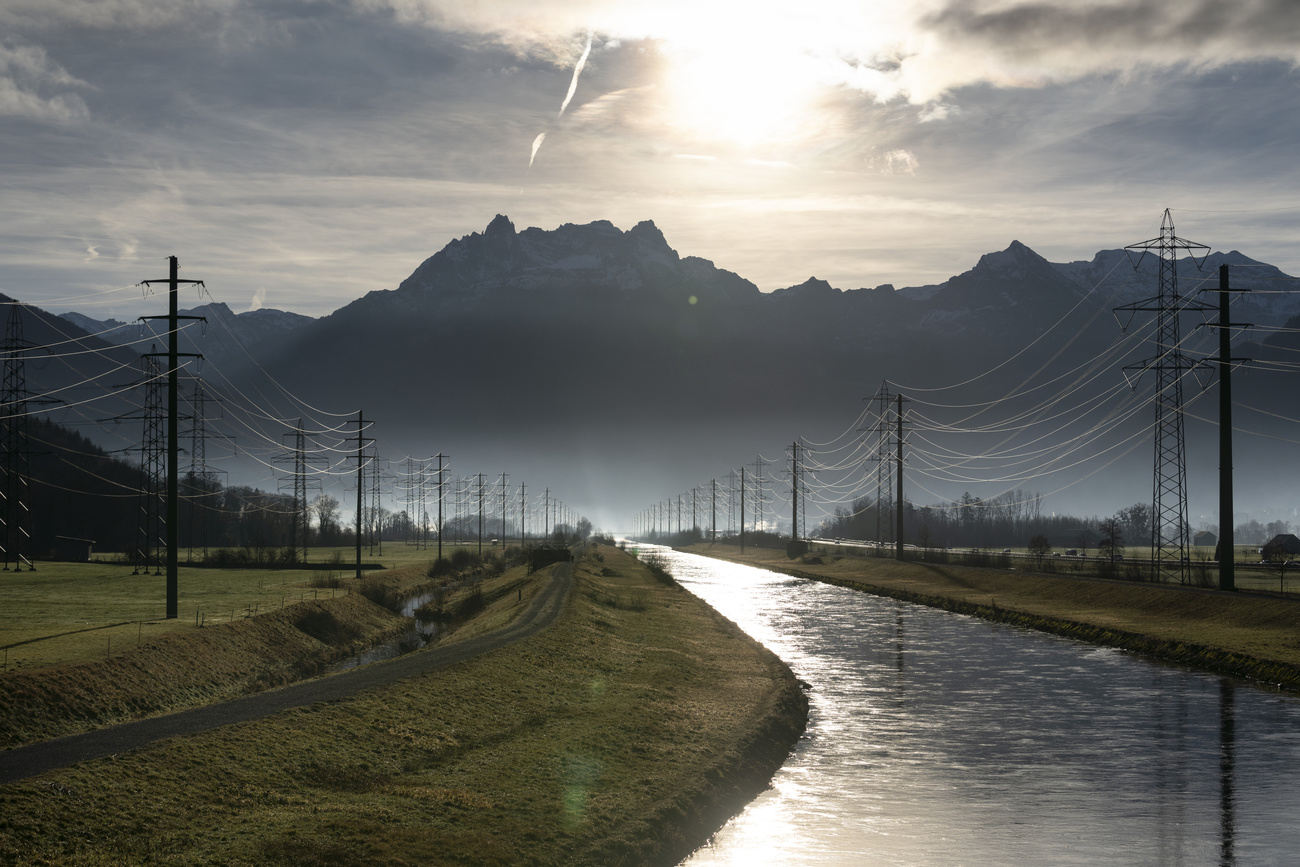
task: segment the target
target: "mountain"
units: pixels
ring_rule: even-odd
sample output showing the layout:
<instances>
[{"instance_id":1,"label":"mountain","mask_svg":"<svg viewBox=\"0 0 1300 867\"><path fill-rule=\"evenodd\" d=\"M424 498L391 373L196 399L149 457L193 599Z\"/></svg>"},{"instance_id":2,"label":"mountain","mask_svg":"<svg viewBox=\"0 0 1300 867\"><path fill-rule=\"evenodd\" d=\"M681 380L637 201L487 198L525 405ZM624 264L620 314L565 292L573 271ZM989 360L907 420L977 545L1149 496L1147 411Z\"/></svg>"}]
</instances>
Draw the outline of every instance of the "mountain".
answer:
<instances>
[{"instance_id":1,"label":"mountain","mask_svg":"<svg viewBox=\"0 0 1300 867\"><path fill-rule=\"evenodd\" d=\"M7 338L22 348L17 352L6 352L7 366L12 363L16 386L20 385L29 397L28 412L37 415L52 415L74 424L84 424L126 413L131 405L125 384L139 378L142 370L140 356L129 347L119 346L88 330L40 308L0 294L0 304L6 308Z\"/></svg>"},{"instance_id":2,"label":"mountain","mask_svg":"<svg viewBox=\"0 0 1300 867\"><path fill-rule=\"evenodd\" d=\"M386 456L450 454L452 474L507 471L515 482L561 480L575 489L559 494L573 504L597 503L630 509L719 475L761 451L780 473L781 452L796 436L825 441L872 423L863 406L884 379L908 395L921 451L909 462L920 500L956 496L991 475L964 471L961 455L1006 451L1006 467L985 480L986 487L1068 491L1071 512L1112 510L1151 497L1149 396L1126 397L1124 370L1153 355L1151 313L1119 321L1110 310L1155 295L1157 263L1148 255L1135 272L1123 250L1100 251L1092 260L1053 264L1016 240L945 282L928 286L839 289L816 277L770 293L707 260L679 254L650 220L623 231L606 221L521 231L500 214L483 230L452 241L421 263L394 289L373 292L318 320L270 310L235 315L218 303L192 312L209 318L207 333L191 326L192 344L247 401L286 390L300 407L267 408L267 416L296 417L305 405L344 415L364 411ZM1276 465L1295 459L1286 422L1259 412L1252 421L1267 441L1244 457L1237 476L1258 493L1276 488ZM1278 287L1286 274L1236 252L1211 254L1199 275L1190 261L1177 263L1182 291L1217 284L1217 264L1230 264L1234 286L1255 290ZM1216 466L1211 429L1195 419L1211 412L1189 383L1188 465L1200 491L1213 490L1202 478ZM1279 324L1300 311L1300 297L1260 292L1234 304L1235 320ZM1290 391L1273 361L1241 379L1241 402L1260 407ZM1214 346L1213 332L1194 328L1202 316L1187 315L1183 331L1188 354ZM861 453L850 466L825 469L846 486L862 484ZM1239 340L1241 349L1285 358L1287 345ZM121 326L81 319L91 331Z\"/></svg>"},{"instance_id":3,"label":"mountain","mask_svg":"<svg viewBox=\"0 0 1300 867\"><path fill-rule=\"evenodd\" d=\"M183 323L178 342L179 352L204 354L206 360L228 370L236 370L254 361L259 361L298 330L314 320L310 317L290 312L266 308L235 314L225 303L215 302L179 312L181 316L197 318ZM61 314L65 321L106 342L132 348L138 352L148 352L152 346L161 351L166 347L166 324L160 319L151 319L125 323L113 319L97 320L76 312Z\"/></svg>"}]
</instances>

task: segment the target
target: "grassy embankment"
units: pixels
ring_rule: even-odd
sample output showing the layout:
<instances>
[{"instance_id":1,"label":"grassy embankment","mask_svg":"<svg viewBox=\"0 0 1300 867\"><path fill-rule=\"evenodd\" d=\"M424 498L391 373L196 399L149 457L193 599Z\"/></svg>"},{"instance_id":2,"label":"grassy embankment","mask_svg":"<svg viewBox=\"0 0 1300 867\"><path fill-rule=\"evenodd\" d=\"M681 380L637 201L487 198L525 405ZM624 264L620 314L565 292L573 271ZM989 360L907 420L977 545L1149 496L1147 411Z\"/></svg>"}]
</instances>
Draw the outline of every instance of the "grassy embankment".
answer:
<instances>
[{"instance_id":1,"label":"grassy embankment","mask_svg":"<svg viewBox=\"0 0 1300 867\"><path fill-rule=\"evenodd\" d=\"M0 671L38 668L54 664L97 660L176 631L237 621L302 601L334 598L356 590L354 555L350 549L311 549L309 559L316 564L342 562L328 569L202 568L186 565L186 551L182 551L179 575L179 618L165 619L165 576L147 573L133 574L133 567L108 559L84 563L38 562L36 571L0 571ZM435 549L422 549L390 543L383 556L363 558L408 576L417 575L436 557Z\"/></svg>"},{"instance_id":2,"label":"grassy embankment","mask_svg":"<svg viewBox=\"0 0 1300 867\"><path fill-rule=\"evenodd\" d=\"M93 762L0 789L0 860L13 863L104 864L578 864L673 863L766 785L802 730L807 705L788 668L701 602L616 549L604 549L574 566L574 593L560 621L540 634L443 671L335 701ZM544 577L519 578L512 570L494 581L516 583L513 593L484 586L484 624L513 617Z\"/></svg>"},{"instance_id":3,"label":"grassy embankment","mask_svg":"<svg viewBox=\"0 0 1300 867\"><path fill-rule=\"evenodd\" d=\"M318 674L328 666L375 644L408 633L411 622L349 587L319 590L295 588L294 601L261 613L198 627L192 621L137 621L115 631L116 644L99 630L73 631L62 617L70 608L86 607L85 616L92 616L94 601L125 581L104 579L94 591L64 605L21 599L7 612L7 623L21 619L17 612L30 611L35 625L26 628L40 636L54 631L54 637L30 642L45 657L63 658L69 661L10 669L0 675L0 749L242 695ZM400 598L430 586L423 567L414 566L378 573L364 580L366 593L382 601ZM119 599L103 599L113 618L137 605L156 605L156 598L143 603L124 592ZM52 600L82 582L75 577L54 582L36 598ZM87 654L87 642L99 649ZM236 575L240 582L257 579Z\"/></svg>"},{"instance_id":4,"label":"grassy embankment","mask_svg":"<svg viewBox=\"0 0 1300 867\"><path fill-rule=\"evenodd\" d=\"M749 548L743 555L732 545L696 545L686 550L873 593L1130 650L1157 659L1251 679L1300 692L1300 600L1166 585L1138 584L1126 581L1038 574L1022 563L1014 570L905 562L816 551L792 562L783 551Z\"/></svg>"}]
</instances>

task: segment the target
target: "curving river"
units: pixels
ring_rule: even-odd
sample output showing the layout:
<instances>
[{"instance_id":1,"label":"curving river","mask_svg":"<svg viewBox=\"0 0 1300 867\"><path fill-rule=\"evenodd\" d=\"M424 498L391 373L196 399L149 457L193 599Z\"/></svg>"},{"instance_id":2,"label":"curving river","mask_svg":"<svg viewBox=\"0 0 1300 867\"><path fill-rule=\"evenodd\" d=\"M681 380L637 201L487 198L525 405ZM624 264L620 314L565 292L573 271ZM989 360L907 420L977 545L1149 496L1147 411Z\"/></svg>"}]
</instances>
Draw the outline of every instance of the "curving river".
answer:
<instances>
[{"instance_id":1,"label":"curving river","mask_svg":"<svg viewBox=\"0 0 1300 867\"><path fill-rule=\"evenodd\" d=\"M886 599L739 565L663 550L677 579L772 650L812 687L808 730L769 788L687 861L686 865L1220 865L1296 864L1300 858L1300 700L1236 681L1156 664L1118 651Z\"/></svg>"}]
</instances>

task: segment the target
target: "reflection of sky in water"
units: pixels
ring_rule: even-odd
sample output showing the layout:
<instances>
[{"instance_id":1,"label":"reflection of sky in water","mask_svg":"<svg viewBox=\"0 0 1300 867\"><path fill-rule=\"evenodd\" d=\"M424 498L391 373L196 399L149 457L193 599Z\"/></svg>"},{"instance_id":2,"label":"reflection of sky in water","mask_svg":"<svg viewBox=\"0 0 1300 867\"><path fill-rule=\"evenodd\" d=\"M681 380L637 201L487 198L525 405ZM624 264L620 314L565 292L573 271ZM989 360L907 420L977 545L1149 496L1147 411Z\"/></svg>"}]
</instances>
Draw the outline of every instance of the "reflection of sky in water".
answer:
<instances>
[{"instance_id":1,"label":"reflection of sky in water","mask_svg":"<svg viewBox=\"0 0 1300 867\"><path fill-rule=\"evenodd\" d=\"M688 865L1287 864L1300 849L1300 789L1292 784L1300 753L1300 700L1209 676L1152 664L1120 652L721 562L668 552L677 579L783 658L799 677L813 685L808 732L766 792L688 861Z\"/></svg>"}]
</instances>

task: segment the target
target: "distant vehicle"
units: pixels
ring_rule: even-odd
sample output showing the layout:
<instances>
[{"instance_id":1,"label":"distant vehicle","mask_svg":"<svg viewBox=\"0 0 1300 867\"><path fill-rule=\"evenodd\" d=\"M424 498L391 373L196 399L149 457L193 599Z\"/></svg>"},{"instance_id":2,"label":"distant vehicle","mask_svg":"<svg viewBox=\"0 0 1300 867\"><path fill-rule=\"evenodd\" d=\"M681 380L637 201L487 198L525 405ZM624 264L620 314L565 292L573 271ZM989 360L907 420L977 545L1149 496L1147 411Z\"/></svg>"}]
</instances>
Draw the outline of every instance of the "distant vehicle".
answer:
<instances>
[{"instance_id":1,"label":"distant vehicle","mask_svg":"<svg viewBox=\"0 0 1300 867\"><path fill-rule=\"evenodd\" d=\"M1079 556L1079 553L1077 549L1067 549L1065 552L1066 556Z\"/></svg>"},{"instance_id":2,"label":"distant vehicle","mask_svg":"<svg viewBox=\"0 0 1300 867\"><path fill-rule=\"evenodd\" d=\"M1005 548L1001 550L1003 554L1008 554L1012 553L1010 548Z\"/></svg>"}]
</instances>

